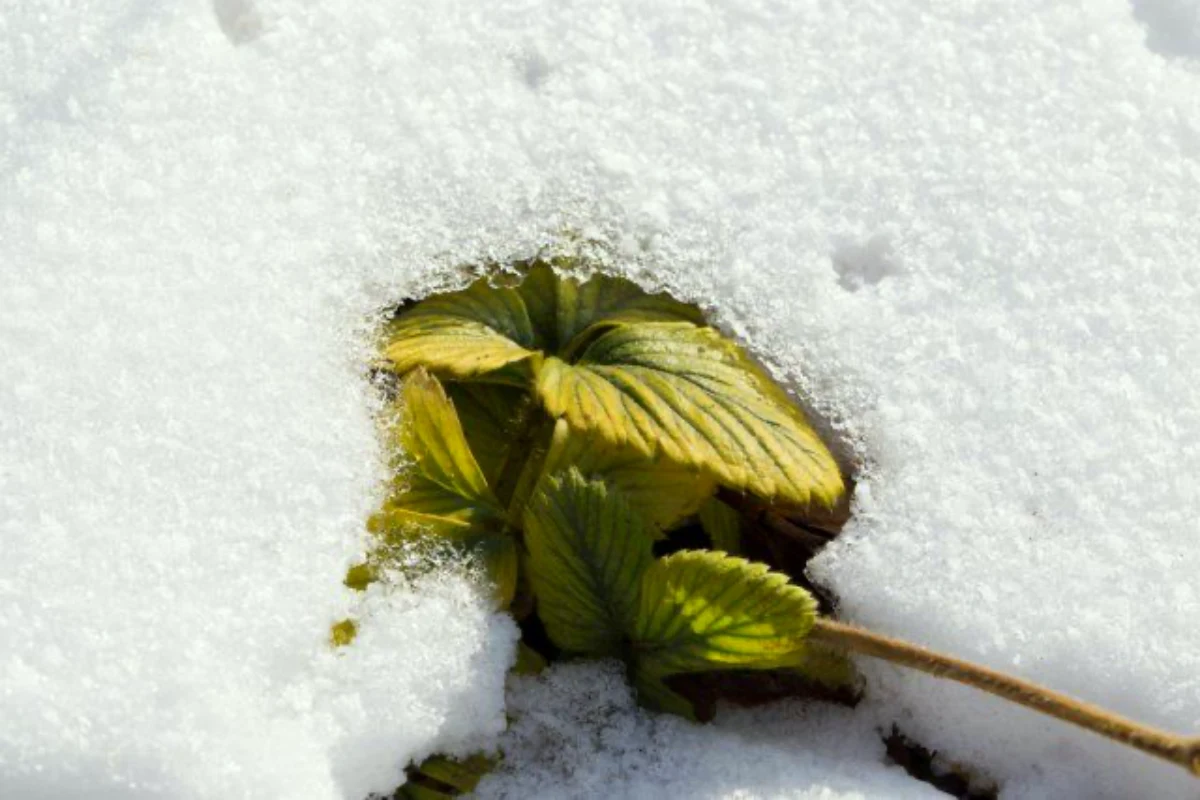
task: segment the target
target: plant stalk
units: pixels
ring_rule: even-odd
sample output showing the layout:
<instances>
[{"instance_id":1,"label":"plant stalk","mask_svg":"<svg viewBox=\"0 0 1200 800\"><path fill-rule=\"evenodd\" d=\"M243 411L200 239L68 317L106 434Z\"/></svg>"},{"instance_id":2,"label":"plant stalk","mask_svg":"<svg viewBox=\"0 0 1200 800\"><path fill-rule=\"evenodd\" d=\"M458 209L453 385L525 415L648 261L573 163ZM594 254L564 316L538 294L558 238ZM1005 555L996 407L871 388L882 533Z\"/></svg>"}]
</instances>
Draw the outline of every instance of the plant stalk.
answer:
<instances>
[{"instance_id":1,"label":"plant stalk","mask_svg":"<svg viewBox=\"0 0 1200 800\"><path fill-rule=\"evenodd\" d=\"M1047 689L1034 683L878 633L827 619L817 619L810 637L843 650L880 659L968 685L1076 725L1120 743L1181 766L1200 778L1200 737L1187 738L1145 726L1096 706Z\"/></svg>"}]
</instances>

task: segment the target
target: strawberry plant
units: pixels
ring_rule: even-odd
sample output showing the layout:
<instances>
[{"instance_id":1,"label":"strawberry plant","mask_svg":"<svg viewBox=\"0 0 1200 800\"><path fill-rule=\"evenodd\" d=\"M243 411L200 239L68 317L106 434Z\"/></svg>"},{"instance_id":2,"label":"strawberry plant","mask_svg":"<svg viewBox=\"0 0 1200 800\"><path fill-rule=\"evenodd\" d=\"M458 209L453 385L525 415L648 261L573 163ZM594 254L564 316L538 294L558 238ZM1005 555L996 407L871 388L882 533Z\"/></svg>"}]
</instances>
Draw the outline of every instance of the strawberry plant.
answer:
<instances>
[{"instance_id":1,"label":"strawberry plant","mask_svg":"<svg viewBox=\"0 0 1200 800\"><path fill-rule=\"evenodd\" d=\"M818 519L845 502L846 483L835 459L800 410L743 349L706 324L700 310L616 277L575 274L576 260L521 263L517 281L484 277L462 290L438 295L401 309L383 330L378 368L391 378L392 397L383 423L395 471L388 498L367 523L378 543L365 561L349 570L345 583L359 590L395 571L410 573L429 568L432 553L452 551L484 567L498 605L543 634L522 644L522 668L534 669L547 658L605 657L623 660L640 702L652 709L703 719L710 711L688 687L687 676L750 671L782 672L816 685L846 689L856 683L847 653L876 657L972 685L1084 727L1200 773L1200 741L1158 732L1016 678L823 616L812 593L771 564L744 558L746 521L814 550L824 539L794 519ZM445 797L471 789L490 761L434 758L413 769L400 797ZM702 530L705 547L680 549L673 541L681 530ZM345 620L331 634L337 646L349 645L356 628Z\"/></svg>"}]
</instances>

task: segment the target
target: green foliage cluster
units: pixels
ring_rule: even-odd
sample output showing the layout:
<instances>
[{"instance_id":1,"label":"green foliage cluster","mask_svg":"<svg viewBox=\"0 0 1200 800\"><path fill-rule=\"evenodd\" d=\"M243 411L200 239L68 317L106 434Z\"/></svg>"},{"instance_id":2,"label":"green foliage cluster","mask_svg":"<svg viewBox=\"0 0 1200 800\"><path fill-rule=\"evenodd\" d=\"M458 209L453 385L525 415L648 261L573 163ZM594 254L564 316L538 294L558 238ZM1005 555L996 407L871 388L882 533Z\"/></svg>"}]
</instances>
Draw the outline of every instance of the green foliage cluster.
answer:
<instances>
[{"instance_id":1,"label":"green foliage cluster","mask_svg":"<svg viewBox=\"0 0 1200 800\"><path fill-rule=\"evenodd\" d=\"M785 575L741 557L740 517L716 495L722 489L791 508L832 507L846 490L835 460L798 408L742 349L705 323L700 310L611 275L577 276L574 261L528 262L514 285L498 285L495 276L480 278L466 289L430 297L397 314L383 332L378 366L396 380L384 424L394 475L388 499L367 523L378 543L366 562L351 568L345 583L360 590L389 571L422 569L412 553L452 550L485 567L498 605L520 618L536 615L557 657L610 657L624 660L642 704L696 718L695 704L668 686L670 676L711 670L817 669L817 679L847 680L847 668L814 656L804 643L818 608L812 596ZM694 521L702 525L714 549L684 550L656 559L654 544ZM349 643L354 630L343 622L332 638L338 646Z\"/></svg>"}]
</instances>

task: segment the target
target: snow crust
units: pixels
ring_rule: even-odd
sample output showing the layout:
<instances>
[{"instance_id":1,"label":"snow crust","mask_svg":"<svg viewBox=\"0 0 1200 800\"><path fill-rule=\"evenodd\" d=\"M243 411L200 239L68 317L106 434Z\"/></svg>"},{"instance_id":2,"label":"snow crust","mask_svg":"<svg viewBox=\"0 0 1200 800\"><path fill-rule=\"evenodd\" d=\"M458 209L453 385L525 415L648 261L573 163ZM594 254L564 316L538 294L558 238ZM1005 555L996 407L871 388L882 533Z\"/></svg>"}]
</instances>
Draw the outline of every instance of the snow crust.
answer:
<instances>
[{"instance_id":1,"label":"snow crust","mask_svg":"<svg viewBox=\"0 0 1200 800\"><path fill-rule=\"evenodd\" d=\"M814 569L851 619L1009 670L1179 732L1200 732L1200 489L1200 297L1200 56L1193 0L820 2L599 0L320 4L286 0L74 3L11 3L0 16L0 719L0 796L357 798L395 782L406 759L505 743L517 756L488 786L499 795L535 777L580 797L603 780L605 795L896 796L923 789L882 766L871 730L892 726L999 781L1005 797L1194 797L1197 785L1175 769L967 691L868 664L868 702L854 713L791 707L725 717L706 730L641 715L602 671L569 668L513 690L512 706L535 708L503 740L504 685L516 630L455 576L358 604L338 580L363 546L362 521L378 497L381 467L363 371L369 315L394 298L459 281L455 263L526 254L574 229L614 245L620 270L705 305L799 387L862 469L856 521ZM582 762L574 779L540 757L537 743L558 729ZM365 618L359 642L339 656L325 646L328 624L352 612ZM569 702L599 680L600 728ZM628 730L640 752L603 737Z\"/></svg>"},{"instance_id":2,"label":"snow crust","mask_svg":"<svg viewBox=\"0 0 1200 800\"><path fill-rule=\"evenodd\" d=\"M700 726L673 716L644 713L637 708L620 663L560 664L538 678L514 677L508 701L514 720L502 740L506 760L477 787L476 798L591 798L619 796L629 798L740 798L763 797L814 800L847 800L866 797L909 798L945 798L930 786L909 779L897 766L885 766L884 746L870 718L839 707L780 704L760 711L726 710L709 726Z\"/></svg>"}]
</instances>

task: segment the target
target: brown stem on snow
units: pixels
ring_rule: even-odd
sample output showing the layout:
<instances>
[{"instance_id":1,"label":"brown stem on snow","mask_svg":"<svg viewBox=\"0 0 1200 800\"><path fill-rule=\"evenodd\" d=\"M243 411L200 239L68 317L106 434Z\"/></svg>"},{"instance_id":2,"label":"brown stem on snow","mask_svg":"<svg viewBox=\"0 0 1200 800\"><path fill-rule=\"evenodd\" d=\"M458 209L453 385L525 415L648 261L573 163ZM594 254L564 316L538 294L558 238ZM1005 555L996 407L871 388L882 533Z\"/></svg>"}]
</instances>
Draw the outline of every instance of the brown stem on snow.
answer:
<instances>
[{"instance_id":1,"label":"brown stem on snow","mask_svg":"<svg viewBox=\"0 0 1200 800\"><path fill-rule=\"evenodd\" d=\"M877 658L971 686L1084 728L1100 735L1179 765L1200 777L1200 739L1179 736L1145 726L1095 706L1047 689L1025 680L874 632L826 619L818 619L810 635L817 640L844 650Z\"/></svg>"}]
</instances>

